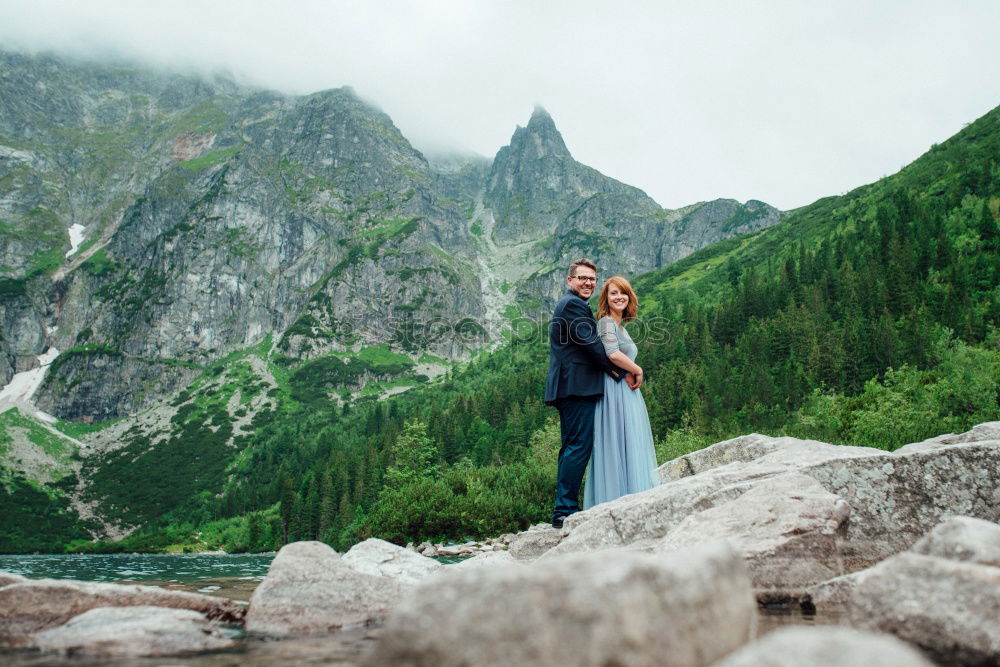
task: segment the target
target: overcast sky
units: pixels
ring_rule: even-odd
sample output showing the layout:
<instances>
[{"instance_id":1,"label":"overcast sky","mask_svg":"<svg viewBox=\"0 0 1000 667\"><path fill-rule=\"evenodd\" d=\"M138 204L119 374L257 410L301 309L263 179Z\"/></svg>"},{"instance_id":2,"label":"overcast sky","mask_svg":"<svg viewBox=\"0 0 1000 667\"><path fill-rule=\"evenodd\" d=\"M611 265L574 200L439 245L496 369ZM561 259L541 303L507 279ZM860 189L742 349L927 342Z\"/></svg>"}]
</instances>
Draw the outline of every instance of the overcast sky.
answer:
<instances>
[{"instance_id":1,"label":"overcast sky","mask_svg":"<svg viewBox=\"0 0 1000 667\"><path fill-rule=\"evenodd\" d=\"M551 113L574 157L602 172L642 189L668 209L720 197L761 199L786 210L889 175L1000 103L1000 0L743 1L433 0L155 0L0 0L0 47L130 59L186 71L227 71L243 82L299 94L348 84L388 113L419 149L461 148L492 157L539 103Z\"/></svg>"}]
</instances>

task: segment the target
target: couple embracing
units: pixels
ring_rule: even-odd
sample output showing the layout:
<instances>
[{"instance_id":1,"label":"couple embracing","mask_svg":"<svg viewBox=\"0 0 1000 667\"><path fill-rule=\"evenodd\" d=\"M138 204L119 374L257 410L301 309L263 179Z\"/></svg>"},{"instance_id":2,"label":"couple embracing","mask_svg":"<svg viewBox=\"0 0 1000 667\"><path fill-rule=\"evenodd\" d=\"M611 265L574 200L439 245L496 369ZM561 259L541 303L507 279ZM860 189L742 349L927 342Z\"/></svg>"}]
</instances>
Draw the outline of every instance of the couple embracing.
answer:
<instances>
[{"instance_id":1,"label":"couple embracing","mask_svg":"<svg viewBox=\"0 0 1000 667\"><path fill-rule=\"evenodd\" d=\"M594 262L579 258L570 264L567 280L568 289L555 308L549 329L550 361L544 401L559 410L562 442L558 460L557 495L551 525L561 529L565 517L580 510L578 496L585 469L587 473L584 503L586 508L631 493L647 490L658 483L655 456L647 411L639 388L644 381L643 371L634 361L637 349L623 325L635 318L638 304L635 293L627 280L618 276L608 279L601 289L596 320L587 302L596 289L597 271Z\"/></svg>"}]
</instances>

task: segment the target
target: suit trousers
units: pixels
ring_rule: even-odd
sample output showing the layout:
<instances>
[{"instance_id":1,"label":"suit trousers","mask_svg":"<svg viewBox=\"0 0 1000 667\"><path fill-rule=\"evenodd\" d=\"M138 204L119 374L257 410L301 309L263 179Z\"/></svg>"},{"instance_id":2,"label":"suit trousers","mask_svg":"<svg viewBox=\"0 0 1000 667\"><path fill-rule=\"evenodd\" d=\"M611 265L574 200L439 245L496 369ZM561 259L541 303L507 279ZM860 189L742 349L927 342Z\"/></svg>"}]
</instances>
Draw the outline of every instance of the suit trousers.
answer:
<instances>
[{"instance_id":1,"label":"suit trousers","mask_svg":"<svg viewBox=\"0 0 1000 667\"><path fill-rule=\"evenodd\" d=\"M594 418L596 405L599 397L568 397L559 400L556 406L560 415L561 438L562 442L558 458L557 491L553 519L564 517L579 510L579 492L585 471L592 454L594 439Z\"/></svg>"}]
</instances>

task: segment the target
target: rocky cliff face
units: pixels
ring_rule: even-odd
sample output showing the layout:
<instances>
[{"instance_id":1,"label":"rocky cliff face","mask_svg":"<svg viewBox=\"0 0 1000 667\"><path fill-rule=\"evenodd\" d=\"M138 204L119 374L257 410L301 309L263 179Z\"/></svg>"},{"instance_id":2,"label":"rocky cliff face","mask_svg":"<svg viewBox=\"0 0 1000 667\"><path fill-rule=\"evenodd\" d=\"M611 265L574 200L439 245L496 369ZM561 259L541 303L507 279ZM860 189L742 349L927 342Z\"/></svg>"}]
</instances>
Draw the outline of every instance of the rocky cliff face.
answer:
<instances>
[{"instance_id":1,"label":"rocky cliff face","mask_svg":"<svg viewBox=\"0 0 1000 667\"><path fill-rule=\"evenodd\" d=\"M777 209L753 199L744 204L724 199L691 205L677 210L663 209L642 191L605 176L573 159L551 117L541 108L536 108L526 127L516 129L509 145L499 150L489 174L484 199L493 218L494 233L499 243L514 244L534 272L519 277L519 301L530 304L541 295L545 296L531 313L542 316L550 301L566 288L561 278L565 265L583 255L596 261L602 274L632 276L669 264L705 246L731 236L755 232L777 223L781 214Z\"/></svg>"},{"instance_id":2,"label":"rocky cliff face","mask_svg":"<svg viewBox=\"0 0 1000 667\"><path fill-rule=\"evenodd\" d=\"M476 157L426 157L411 146L388 117L345 88L296 98L233 84L119 67L74 64L54 58L0 54L0 367L0 383L31 367L50 346L63 352L35 399L39 406L65 419L100 420L147 408L182 386L200 367L271 337L273 355L288 367L333 354L346 361L387 344L391 353L461 359L498 336L506 321L519 314L542 315L562 289L561 268L575 256L590 256L608 271L631 275L664 265L714 241L775 224L780 213L763 203L722 200L668 212L640 191L574 161L550 116L539 108L492 161Z\"/></svg>"}]
</instances>

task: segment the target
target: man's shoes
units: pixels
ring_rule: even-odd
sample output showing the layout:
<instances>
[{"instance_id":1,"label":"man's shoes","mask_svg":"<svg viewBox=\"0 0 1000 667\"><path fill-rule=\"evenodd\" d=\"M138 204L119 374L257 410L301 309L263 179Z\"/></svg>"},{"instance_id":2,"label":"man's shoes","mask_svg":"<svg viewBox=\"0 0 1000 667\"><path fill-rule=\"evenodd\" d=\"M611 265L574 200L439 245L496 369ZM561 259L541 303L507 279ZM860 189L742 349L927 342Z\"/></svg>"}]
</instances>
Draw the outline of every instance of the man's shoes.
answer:
<instances>
[{"instance_id":1,"label":"man's shoes","mask_svg":"<svg viewBox=\"0 0 1000 667\"><path fill-rule=\"evenodd\" d=\"M564 521L564 517L561 516L553 518L552 523L552 527L558 529L562 529Z\"/></svg>"}]
</instances>

